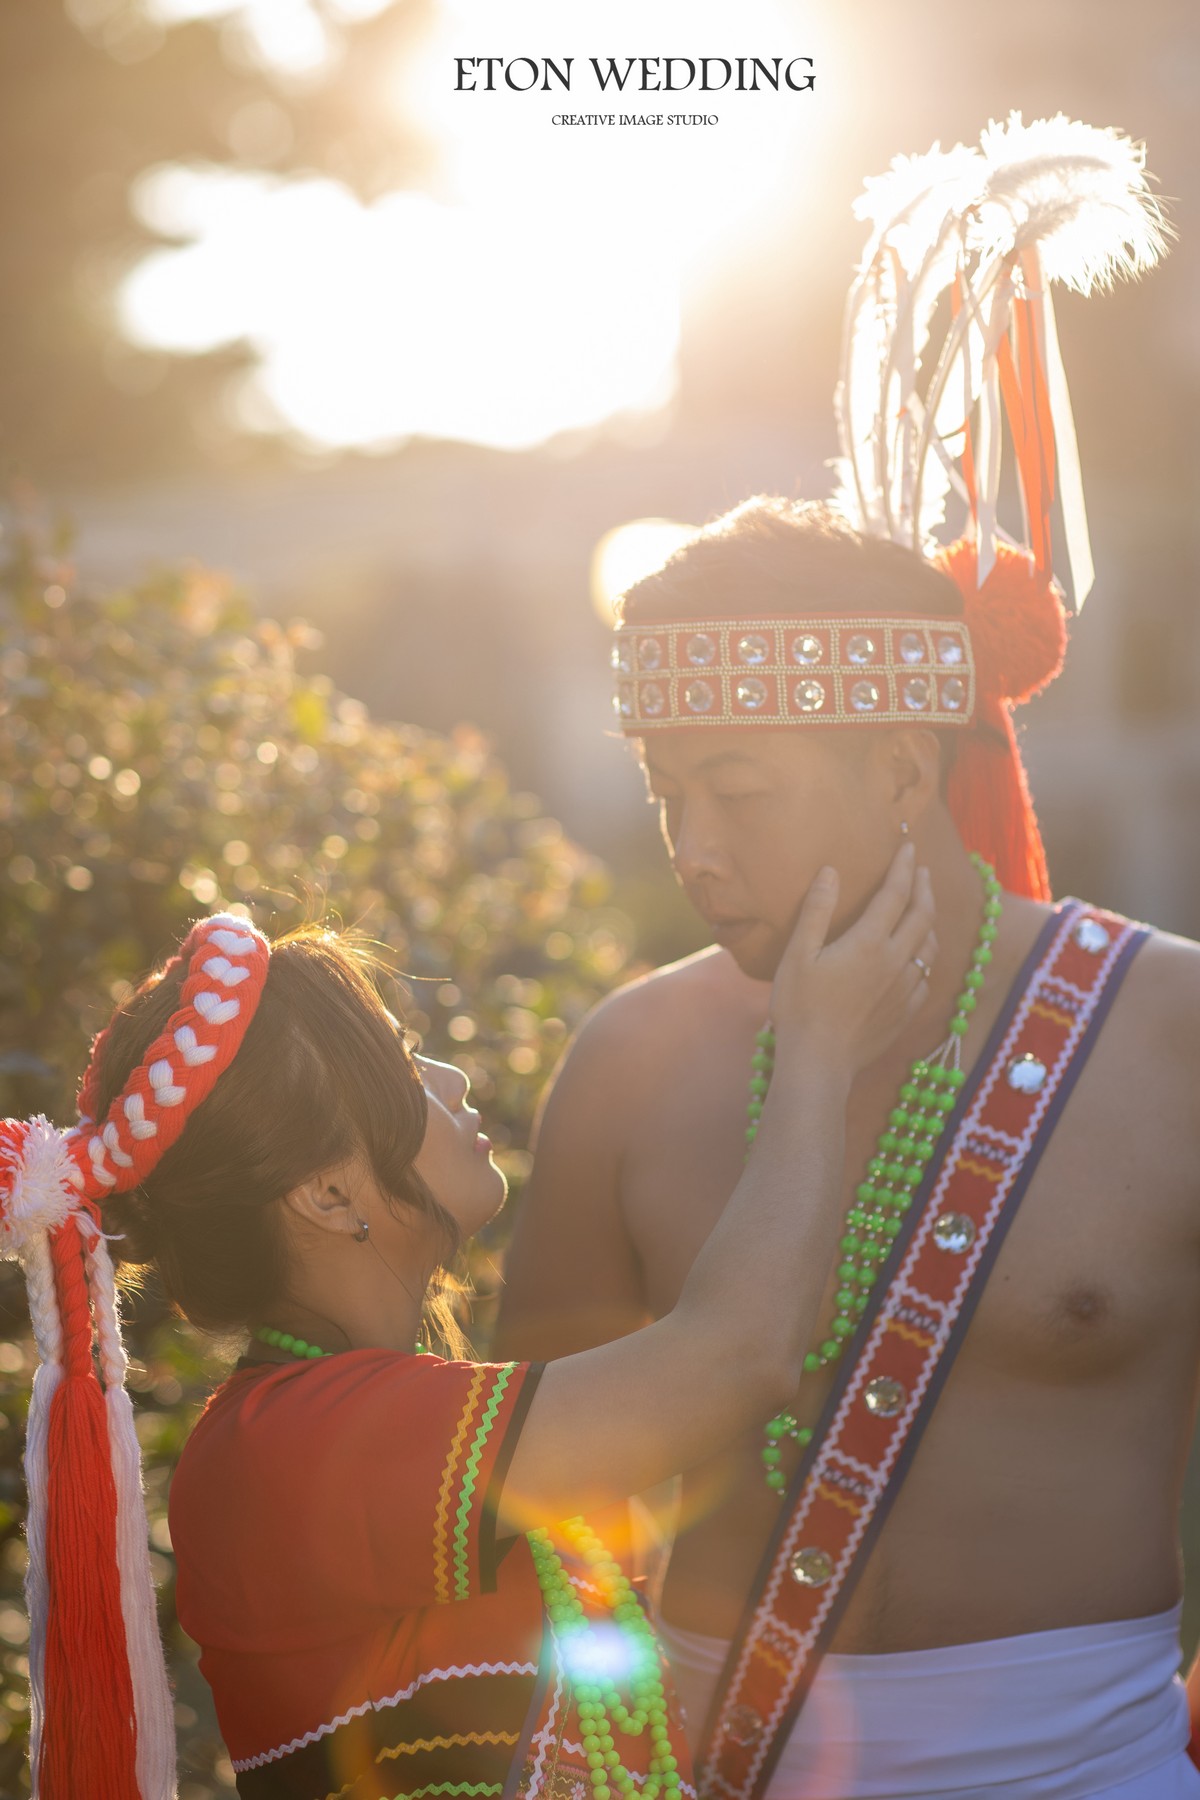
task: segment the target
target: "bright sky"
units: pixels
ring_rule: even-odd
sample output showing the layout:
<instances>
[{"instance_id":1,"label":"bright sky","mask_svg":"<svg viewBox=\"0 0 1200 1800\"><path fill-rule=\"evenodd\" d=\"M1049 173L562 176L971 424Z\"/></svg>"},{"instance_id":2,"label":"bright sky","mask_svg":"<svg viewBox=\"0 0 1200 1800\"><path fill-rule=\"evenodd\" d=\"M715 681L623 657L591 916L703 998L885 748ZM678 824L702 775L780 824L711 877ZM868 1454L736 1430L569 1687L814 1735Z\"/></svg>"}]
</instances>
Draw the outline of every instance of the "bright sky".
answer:
<instances>
[{"instance_id":1,"label":"bright sky","mask_svg":"<svg viewBox=\"0 0 1200 1800\"><path fill-rule=\"evenodd\" d=\"M668 404L674 391L683 281L716 238L786 202L783 174L795 179L797 140L812 129L813 96L779 93L602 96L585 59L591 56L814 56L820 70L822 40L793 1L660 0L651 16L639 0L507 0L501 22L491 0L442 0L433 34L402 66L378 72L398 117L414 121L440 149L437 191L396 193L368 207L335 182L166 166L146 172L134 190L139 216L174 241L140 262L118 296L123 328L140 346L187 354L247 340L256 353L256 372L239 405L240 423L252 429L283 427L315 445L387 447L419 434L519 449L622 412L649 413ZM307 0L153 0L162 20L219 15L259 60L302 80L318 71L337 44ZM457 55L576 57L571 92L454 92ZM719 113L717 126L555 127L553 113ZM346 19L381 10L387 0L337 0Z\"/></svg>"}]
</instances>

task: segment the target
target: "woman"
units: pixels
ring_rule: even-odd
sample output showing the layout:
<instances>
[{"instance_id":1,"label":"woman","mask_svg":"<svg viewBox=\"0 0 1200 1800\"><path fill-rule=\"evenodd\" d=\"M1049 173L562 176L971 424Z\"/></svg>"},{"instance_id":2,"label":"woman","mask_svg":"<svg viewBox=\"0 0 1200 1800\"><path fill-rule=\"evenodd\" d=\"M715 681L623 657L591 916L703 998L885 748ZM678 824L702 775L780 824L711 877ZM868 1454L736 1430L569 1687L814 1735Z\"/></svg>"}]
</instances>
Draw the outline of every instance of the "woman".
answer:
<instances>
[{"instance_id":1,"label":"woman","mask_svg":"<svg viewBox=\"0 0 1200 1800\"><path fill-rule=\"evenodd\" d=\"M576 1515L646 1488L778 1410L794 1391L833 1246L849 1080L916 1008L933 951L929 881L904 845L879 893L844 937L824 945L838 890L832 870L813 883L774 987L776 1067L753 1158L670 1316L618 1343L544 1366L486 1365L413 1353L428 1296L436 1314L446 1255L497 1211L505 1191L460 1072L413 1056L353 953L327 933L268 942L244 922L223 916L195 926L176 958L125 1002L94 1048L75 1131L56 1135L41 1121L3 1127L0 1229L24 1258L43 1359L29 1420L30 1578L35 1773L45 1800L163 1796L172 1790L169 1706L152 1619L133 1439L102 1224L124 1259L153 1262L180 1311L202 1328L249 1330L251 1351L213 1398L182 1455L170 1498L181 1623L199 1642L242 1795L373 1800L435 1796L668 1796L687 1787L686 1755L663 1689L657 1646L621 1570ZM106 1394L92 1371L89 1283Z\"/></svg>"}]
</instances>

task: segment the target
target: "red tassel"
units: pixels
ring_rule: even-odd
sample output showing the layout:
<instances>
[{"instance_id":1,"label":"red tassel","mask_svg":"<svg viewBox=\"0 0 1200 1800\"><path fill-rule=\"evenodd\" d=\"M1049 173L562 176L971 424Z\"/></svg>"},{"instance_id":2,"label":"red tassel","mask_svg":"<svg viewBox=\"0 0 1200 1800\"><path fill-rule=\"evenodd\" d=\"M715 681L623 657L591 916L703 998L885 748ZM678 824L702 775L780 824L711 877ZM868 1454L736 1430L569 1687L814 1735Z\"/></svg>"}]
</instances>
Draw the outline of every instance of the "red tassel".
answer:
<instances>
[{"instance_id":1,"label":"red tassel","mask_svg":"<svg viewBox=\"0 0 1200 1800\"><path fill-rule=\"evenodd\" d=\"M1044 849L1012 722L1012 708L1051 681L1061 667L1065 645L1065 620L1059 595L1048 573L1038 569L1027 553L998 544L996 563L981 591L976 586L977 555L974 543L962 538L938 553L935 562L956 582L964 596L964 617L970 629L977 676L977 715L974 729L961 735L948 786L947 804L965 846L990 861L1005 890L1042 901L1052 898Z\"/></svg>"},{"instance_id":2,"label":"red tassel","mask_svg":"<svg viewBox=\"0 0 1200 1800\"><path fill-rule=\"evenodd\" d=\"M1022 760L1019 755L1009 707L1000 701L981 705L980 714L998 733L1000 741L993 742L974 731L962 734L948 781L947 804L965 848L979 853L992 865L1004 890L1038 900L1052 899L1046 858Z\"/></svg>"},{"instance_id":3,"label":"red tassel","mask_svg":"<svg viewBox=\"0 0 1200 1800\"><path fill-rule=\"evenodd\" d=\"M49 1587L45 1666L45 1719L40 1768L40 1800L138 1800L135 1718L116 1557L116 1493L112 1475L104 1399L92 1360L92 1331L81 1242L75 1220L68 1220L51 1238L64 1341L64 1375L52 1402L49 1424L46 1553Z\"/></svg>"}]
</instances>

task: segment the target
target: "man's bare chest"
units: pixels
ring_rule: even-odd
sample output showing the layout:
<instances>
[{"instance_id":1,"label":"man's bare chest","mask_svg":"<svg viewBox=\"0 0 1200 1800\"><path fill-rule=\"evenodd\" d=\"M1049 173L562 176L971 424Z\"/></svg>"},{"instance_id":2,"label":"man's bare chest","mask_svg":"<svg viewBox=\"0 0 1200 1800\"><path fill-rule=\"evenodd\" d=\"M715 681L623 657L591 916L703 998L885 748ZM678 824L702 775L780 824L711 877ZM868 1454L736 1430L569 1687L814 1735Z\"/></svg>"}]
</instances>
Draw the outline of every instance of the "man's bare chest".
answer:
<instances>
[{"instance_id":1,"label":"man's bare chest","mask_svg":"<svg viewBox=\"0 0 1200 1800\"><path fill-rule=\"evenodd\" d=\"M967 1361L981 1369L1037 1381L1093 1379L1115 1374L1171 1332L1189 1326L1199 1295L1194 1238L1196 1178L1172 1150L1173 1124L1146 1094L1131 1096L1118 1045L1087 1071L1066 1108L1033 1175L969 1336ZM751 1031L699 1051L681 1080L662 1085L650 1129L635 1134L625 1158L620 1199L641 1266L647 1302L658 1317L672 1308L692 1262L737 1182L744 1159ZM886 1076L857 1088L847 1120L847 1149L839 1207L849 1208L896 1091ZM831 1269L823 1316L829 1315L834 1282Z\"/></svg>"}]
</instances>

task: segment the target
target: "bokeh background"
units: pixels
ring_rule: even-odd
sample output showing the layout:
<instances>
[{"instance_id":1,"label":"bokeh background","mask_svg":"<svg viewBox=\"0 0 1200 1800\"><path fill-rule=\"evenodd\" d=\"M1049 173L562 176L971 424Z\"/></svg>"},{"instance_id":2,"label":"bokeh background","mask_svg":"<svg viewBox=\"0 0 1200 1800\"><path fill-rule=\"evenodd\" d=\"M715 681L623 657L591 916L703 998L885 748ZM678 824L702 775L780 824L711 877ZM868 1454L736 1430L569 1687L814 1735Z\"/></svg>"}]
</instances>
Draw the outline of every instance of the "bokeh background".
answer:
<instances>
[{"instance_id":1,"label":"bokeh background","mask_svg":"<svg viewBox=\"0 0 1200 1800\"><path fill-rule=\"evenodd\" d=\"M863 238L850 209L863 180L896 154L974 138L987 118L1065 112L1139 137L1180 238L1167 263L1135 288L1057 303L1099 570L1062 679L1028 711L1024 736L1056 887L1200 935L1200 779L1196 405L1200 386L1200 177L1194 148L1200 21L1192 0L975 0L740 0L285 0L0 0L0 460L7 497L0 548L0 1093L6 1113L66 1104L88 1031L191 913L223 900L274 924L331 903L366 926L410 976L410 1010L435 1047L470 1064L519 1188L532 1104L563 1040L593 998L635 968L692 950L702 939L671 886L631 757L611 734L603 601L623 561L662 541L634 521L700 522L756 490L824 496L834 444L830 398L843 296ZM0 1288L0 1797L23 1793L20 1428L28 1360L18 1288ZM172 1565L161 1505L173 1456L219 1359L171 1325L149 1292L132 1319L167 1626ZM588 56L812 56L812 93L601 97ZM174 1634L185 1800L227 1793L232 1780L185 1643ZM454 92L455 55L576 57L573 92ZM716 112L717 126L553 126L553 113ZM503 1246L497 1239L475 1269L485 1297Z\"/></svg>"}]
</instances>

